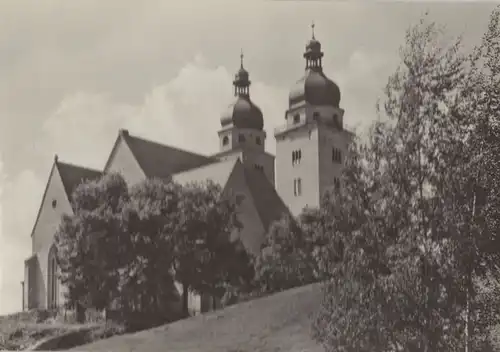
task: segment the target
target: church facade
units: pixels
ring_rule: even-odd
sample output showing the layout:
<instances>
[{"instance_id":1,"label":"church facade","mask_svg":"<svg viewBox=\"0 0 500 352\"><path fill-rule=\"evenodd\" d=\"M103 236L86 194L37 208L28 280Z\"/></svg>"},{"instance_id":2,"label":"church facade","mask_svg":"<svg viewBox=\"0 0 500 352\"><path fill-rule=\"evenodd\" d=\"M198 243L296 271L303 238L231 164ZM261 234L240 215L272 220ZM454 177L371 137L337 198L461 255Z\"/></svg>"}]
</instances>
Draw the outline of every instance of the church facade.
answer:
<instances>
[{"instance_id":1,"label":"church facade","mask_svg":"<svg viewBox=\"0 0 500 352\"><path fill-rule=\"evenodd\" d=\"M304 74L291 89L289 97L289 107L285 113L284 123L273 131L276 142L276 157L265 151L266 133L264 129L264 116L259 108L250 98L250 81L248 72L243 66L243 59L233 82L235 99L221 117L218 134L220 151L213 155L202 155L144 139L125 130L120 130L103 170L94 170L61 161L55 156L31 235L32 243L32 254L25 262L23 309L43 308L50 309L60 307L64 301L64 288L57 278L57 264L55 258L54 236L62 215L72 213L71 194L81 182L99 178L103 173L120 172L130 186L153 177L185 183L210 179L219 184L226 193L242 197L239 213L244 228L233 236L239 236L248 252L258 254L270 224L285 214L298 215L305 206L319 206L322 193L330 187L340 187L340 176L344 159L353 134L343 127L344 110L340 108L340 88L324 74L322 67L323 54L320 42L316 40L313 33L312 39L307 43L304 57L306 62ZM202 298L195 296L190 296L190 305L195 312L203 310Z\"/></svg>"}]
</instances>

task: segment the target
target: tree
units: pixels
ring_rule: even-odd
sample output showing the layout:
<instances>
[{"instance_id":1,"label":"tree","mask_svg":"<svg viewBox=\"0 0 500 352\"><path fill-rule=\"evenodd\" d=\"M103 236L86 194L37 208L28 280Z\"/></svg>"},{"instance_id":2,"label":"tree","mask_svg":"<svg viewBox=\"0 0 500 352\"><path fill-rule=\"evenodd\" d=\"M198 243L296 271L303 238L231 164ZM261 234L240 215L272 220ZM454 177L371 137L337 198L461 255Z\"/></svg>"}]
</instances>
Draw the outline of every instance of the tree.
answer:
<instances>
[{"instance_id":1,"label":"tree","mask_svg":"<svg viewBox=\"0 0 500 352\"><path fill-rule=\"evenodd\" d=\"M58 231L55 236L55 242L57 250L57 259L60 270L61 282L68 287L67 304L77 308L79 321L83 319L82 315L85 308L91 307L99 309L105 308L112 301L118 287L121 250L126 239L124 222L121 215L122 209L128 200L128 191L126 183L119 174L111 174L103 177L99 180L84 183L77 187L72 196L73 215L63 215Z\"/></svg>"},{"instance_id":2,"label":"tree","mask_svg":"<svg viewBox=\"0 0 500 352\"><path fill-rule=\"evenodd\" d=\"M169 304L177 297L174 280L180 281L184 286L182 304L184 313L187 313L187 295L189 291L210 295L219 300L230 287L242 288L253 276L253 268L249 257L239 241L231 239L231 235L241 228L237 215L237 204L223 194L220 187L211 182L182 186L174 182L155 179L148 179L132 187L129 191L123 178L116 174L109 174L96 181L84 183L77 188L73 196L73 214L64 216L56 237L56 241L63 282L69 288L68 303L78 307L107 308L117 305L123 313L141 313L155 314L150 318L168 319L173 307Z\"/></svg>"},{"instance_id":3,"label":"tree","mask_svg":"<svg viewBox=\"0 0 500 352\"><path fill-rule=\"evenodd\" d=\"M454 112L457 118L462 124L464 144L463 152L460 156L461 168L458 168L453 181L455 193L463 195L457 198L454 221L461 225L457 240L456 253L466 259L461 262L460 270L463 275L467 299L465 338L466 350L471 351L474 346L484 340L483 336L488 328L478 319L477 309L474 303L477 294L481 294L478 289L485 285L498 284L499 275L500 249L499 227L500 221L500 143L500 109L500 64L498 60L500 53L500 10L498 6L491 14L488 28L481 41L470 57L471 69L461 95L461 103ZM480 299L483 306L485 299ZM491 300L493 295L487 295Z\"/></svg>"},{"instance_id":4,"label":"tree","mask_svg":"<svg viewBox=\"0 0 500 352\"><path fill-rule=\"evenodd\" d=\"M127 225L127 240L123 250L124 255L121 269L120 296L122 308L130 311L139 310L167 318L172 312L172 308L168 303L175 300L172 270L174 254L174 236L177 222L176 217L181 195L181 187L173 182L166 182L156 179L148 179L131 188L130 197L122 212L124 221Z\"/></svg>"},{"instance_id":5,"label":"tree","mask_svg":"<svg viewBox=\"0 0 500 352\"><path fill-rule=\"evenodd\" d=\"M199 183L191 183L183 186L178 211L176 215L177 223L174 238L174 255L173 270L176 280L183 285L182 303L183 309L187 314L188 304L188 292L193 292L219 299L223 297L227 286L249 277L249 258L237 239L231 238L242 226L238 219L237 208L238 204L229 196L222 193L221 187L211 181Z\"/></svg>"},{"instance_id":6,"label":"tree","mask_svg":"<svg viewBox=\"0 0 500 352\"><path fill-rule=\"evenodd\" d=\"M364 146L354 145L351 158L344 172L344 187L336 197L332 197L332 227L344 245L343 260L338 263L326 292L322 311L315 323L315 337L331 350L414 351L456 351L460 343L464 297L458 270L459 258L450 255L450 247L455 249L456 226L447 219L452 217L453 192L450 181L463 146L460 121L452 118L465 77L464 57L460 53L460 39L446 45L436 24L422 22L410 28L406 36L406 44L401 50L402 65L388 80L385 103L380 112L384 119L376 122L372 127L368 144ZM349 292L357 292L368 299L347 299ZM340 305L337 297L347 297Z\"/></svg>"},{"instance_id":7,"label":"tree","mask_svg":"<svg viewBox=\"0 0 500 352\"><path fill-rule=\"evenodd\" d=\"M256 260L256 279L261 290L265 292L276 292L318 281L325 272L321 266L322 262L320 260L323 249L327 247L324 241L327 237L324 231L319 231L317 227L325 223L320 210L306 208L296 220L289 215L284 215L280 220L273 223L270 228L260 254Z\"/></svg>"}]
</instances>

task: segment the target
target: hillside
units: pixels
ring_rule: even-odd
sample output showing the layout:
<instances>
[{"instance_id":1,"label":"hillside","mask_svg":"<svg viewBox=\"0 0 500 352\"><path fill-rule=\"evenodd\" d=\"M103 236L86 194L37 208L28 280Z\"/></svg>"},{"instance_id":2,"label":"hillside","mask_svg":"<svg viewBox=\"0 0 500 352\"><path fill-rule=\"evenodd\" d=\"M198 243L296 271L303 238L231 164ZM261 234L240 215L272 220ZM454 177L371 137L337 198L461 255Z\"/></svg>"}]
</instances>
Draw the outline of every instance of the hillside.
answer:
<instances>
[{"instance_id":1,"label":"hillside","mask_svg":"<svg viewBox=\"0 0 500 352\"><path fill-rule=\"evenodd\" d=\"M270 296L230 307L156 328L132 334L113 337L73 349L75 351L128 351L211 352L248 352L252 351L269 352L287 351L306 352L319 352L324 350L310 338L310 326L311 318L321 302L321 288L317 284L290 290Z\"/></svg>"}]
</instances>

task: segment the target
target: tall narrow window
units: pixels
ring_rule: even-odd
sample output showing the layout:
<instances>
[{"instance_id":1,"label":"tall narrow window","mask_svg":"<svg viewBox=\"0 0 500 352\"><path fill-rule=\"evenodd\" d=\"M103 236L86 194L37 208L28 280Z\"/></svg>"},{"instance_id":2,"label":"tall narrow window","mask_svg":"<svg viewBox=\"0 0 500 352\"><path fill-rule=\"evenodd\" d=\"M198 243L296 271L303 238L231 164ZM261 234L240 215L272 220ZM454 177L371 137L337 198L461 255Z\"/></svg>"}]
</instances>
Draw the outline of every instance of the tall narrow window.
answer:
<instances>
[{"instance_id":1,"label":"tall narrow window","mask_svg":"<svg viewBox=\"0 0 500 352\"><path fill-rule=\"evenodd\" d=\"M292 152L292 165L295 165L300 164L301 160L301 151L300 149Z\"/></svg>"},{"instance_id":2,"label":"tall narrow window","mask_svg":"<svg viewBox=\"0 0 500 352\"><path fill-rule=\"evenodd\" d=\"M229 144L229 138L228 136L224 136L222 140L222 145L225 146Z\"/></svg>"},{"instance_id":3,"label":"tall narrow window","mask_svg":"<svg viewBox=\"0 0 500 352\"><path fill-rule=\"evenodd\" d=\"M342 163L342 154L341 150L340 150L336 148L332 148L332 162L337 163Z\"/></svg>"},{"instance_id":4,"label":"tall narrow window","mask_svg":"<svg viewBox=\"0 0 500 352\"><path fill-rule=\"evenodd\" d=\"M302 192L301 182L301 178L297 178L295 179L294 180L294 196L300 196Z\"/></svg>"},{"instance_id":5,"label":"tall narrow window","mask_svg":"<svg viewBox=\"0 0 500 352\"><path fill-rule=\"evenodd\" d=\"M246 139L244 135L242 134L241 133L238 137L238 141L241 143L244 143Z\"/></svg>"},{"instance_id":6,"label":"tall narrow window","mask_svg":"<svg viewBox=\"0 0 500 352\"><path fill-rule=\"evenodd\" d=\"M261 145L262 143L261 139L258 135L256 138L256 143L257 145Z\"/></svg>"},{"instance_id":7,"label":"tall narrow window","mask_svg":"<svg viewBox=\"0 0 500 352\"><path fill-rule=\"evenodd\" d=\"M294 123L299 123L300 121L300 116L301 115L298 114L294 115L293 120Z\"/></svg>"},{"instance_id":8,"label":"tall narrow window","mask_svg":"<svg viewBox=\"0 0 500 352\"><path fill-rule=\"evenodd\" d=\"M48 281L47 279L48 287L48 307L51 309L56 308L58 304L58 287L57 268L56 255L55 250L56 250L54 245L49 252L48 261Z\"/></svg>"}]
</instances>

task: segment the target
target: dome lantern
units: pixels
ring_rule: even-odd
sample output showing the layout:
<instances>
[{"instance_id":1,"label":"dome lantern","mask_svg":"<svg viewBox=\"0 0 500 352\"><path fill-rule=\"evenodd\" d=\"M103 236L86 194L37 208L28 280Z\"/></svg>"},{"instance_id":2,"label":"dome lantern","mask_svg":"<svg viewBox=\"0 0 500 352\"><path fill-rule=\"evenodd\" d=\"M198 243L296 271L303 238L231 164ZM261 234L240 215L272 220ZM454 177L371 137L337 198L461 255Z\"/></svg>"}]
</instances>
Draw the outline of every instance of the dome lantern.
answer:
<instances>
[{"instance_id":1,"label":"dome lantern","mask_svg":"<svg viewBox=\"0 0 500 352\"><path fill-rule=\"evenodd\" d=\"M259 107L254 104L250 99L250 93L249 89L251 82L249 79L249 74L243 65L243 52L240 53L240 67L233 82L236 99L228 108L226 112L221 115L221 126L223 127L233 126L239 128L252 129L262 131L264 126L263 115Z\"/></svg>"},{"instance_id":2,"label":"dome lantern","mask_svg":"<svg viewBox=\"0 0 500 352\"><path fill-rule=\"evenodd\" d=\"M313 69L321 71L322 69L322 58L324 54L321 50L321 43L315 38L315 34L314 30L315 26L314 21L311 25L312 33L312 39L307 43L305 52L303 56L306 60L306 69Z\"/></svg>"},{"instance_id":3,"label":"dome lantern","mask_svg":"<svg viewBox=\"0 0 500 352\"><path fill-rule=\"evenodd\" d=\"M240 95L245 96L249 96L249 87L251 83L249 79L249 75L248 71L245 70L243 64L243 57L244 59L243 51L241 51L240 58L240 68L236 74L233 83L235 89L234 93L236 97Z\"/></svg>"},{"instance_id":4,"label":"dome lantern","mask_svg":"<svg viewBox=\"0 0 500 352\"><path fill-rule=\"evenodd\" d=\"M289 106L300 104L305 102L311 105L339 107L340 99L341 95L339 87L323 73L322 64L323 53L321 49L321 43L316 39L314 29L316 24L312 23L312 39L308 42L303 56L306 60L306 70L305 74L292 88L289 95Z\"/></svg>"}]
</instances>

